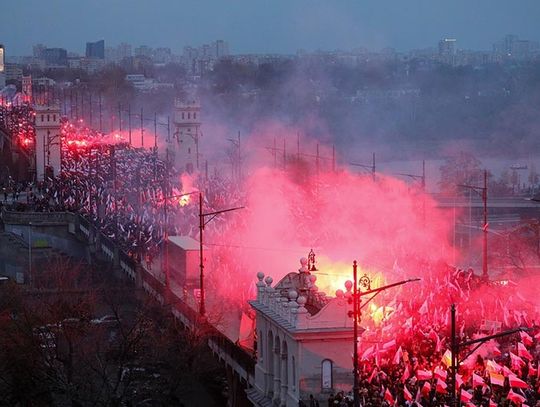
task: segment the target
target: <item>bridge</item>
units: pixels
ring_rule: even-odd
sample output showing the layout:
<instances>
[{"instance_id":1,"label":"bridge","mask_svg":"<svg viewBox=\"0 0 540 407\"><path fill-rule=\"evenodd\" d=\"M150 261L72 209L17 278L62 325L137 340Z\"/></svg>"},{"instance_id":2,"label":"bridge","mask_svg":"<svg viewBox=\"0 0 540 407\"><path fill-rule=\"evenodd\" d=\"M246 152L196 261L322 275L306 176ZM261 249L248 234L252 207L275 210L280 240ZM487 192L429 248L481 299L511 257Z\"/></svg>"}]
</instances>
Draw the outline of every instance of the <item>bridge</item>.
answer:
<instances>
[{"instance_id":1,"label":"bridge","mask_svg":"<svg viewBox=\"0 0 540 407\"><path fill-rule=\"evenodd\" d=\"M226 368L229 390L229 401L231 406L251 406L252 404L247 398L246 391L253 386L256 360L254 353L236 344L219 329L206 320L201 320L194 298L189 298L180 288L172 285L168 287L160 276L143 262L136 261L121 249L109 238L80 214L68 212L18 212L4 209L0 214L0 220L4 225L5 231L17 236L21 242L29 242L36 230L51 237L51 244L69 250L65 245L67 239L75 240L83 244L91 255L98 255L112 264L116 273L127 281L135 289L139 289L168 309L175 318L186 328L191 330L204 328L205 336L209 348L216 358L223 363Z\"/></svg>"}]
</instances>

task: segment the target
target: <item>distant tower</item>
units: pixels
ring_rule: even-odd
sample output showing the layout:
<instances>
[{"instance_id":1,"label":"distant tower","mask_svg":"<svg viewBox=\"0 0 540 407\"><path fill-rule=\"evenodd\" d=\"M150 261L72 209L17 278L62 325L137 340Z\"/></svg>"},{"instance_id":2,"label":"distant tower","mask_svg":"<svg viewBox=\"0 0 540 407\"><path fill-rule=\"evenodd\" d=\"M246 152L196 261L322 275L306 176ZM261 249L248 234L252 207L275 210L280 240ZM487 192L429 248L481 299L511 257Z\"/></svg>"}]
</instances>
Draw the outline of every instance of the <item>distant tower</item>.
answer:
<instances>
[{"instance_id":1,"label":"distant tower","mask_svg":"<svg viewBox=\"0 0 540 407\"><path fill-rule=\"evenodd\" d=\"M194 101L184 102L175 98L173 123L174 125L174 137L171 141L171 148L174 161L180 170L185 172L192 173L195 169L199 170L199 139L201 135L200 127L201 125L200 109L200 104Z\"/></svg>"},{"instance_id":2,"label":"distant tower","mask_svg":"<svg viewBox=\"0 0 540 407\"><path fill-rule=\"evenodd\" d=\"M35 127L36 139L35 143L36 161L36 175L38 181L42 181L47 177L57 176L60 172L61 168L61 162L60 109L55 106L35 106Z\"/></svg>"},{"instance_id":3,"label":"distant tower","mask_svg":"<svg viewBox=\"0 0 540 407\"><path fill-rule=\"evenodd\" d=\"M25 102L32 103L32 79L31 75L27 75L29 76L22 76L22 91L24 99Z\"/></svg>"}]
</instances>

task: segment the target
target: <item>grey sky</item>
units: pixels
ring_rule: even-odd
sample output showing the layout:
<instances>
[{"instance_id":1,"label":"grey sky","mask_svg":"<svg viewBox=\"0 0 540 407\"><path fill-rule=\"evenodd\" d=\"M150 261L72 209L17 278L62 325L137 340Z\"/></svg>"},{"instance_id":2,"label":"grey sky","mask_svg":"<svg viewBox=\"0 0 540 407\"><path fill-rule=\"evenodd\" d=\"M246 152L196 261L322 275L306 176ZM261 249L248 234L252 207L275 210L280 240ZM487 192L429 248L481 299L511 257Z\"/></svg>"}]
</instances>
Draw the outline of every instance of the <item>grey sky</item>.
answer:
<instances>
[{"instance_id":1,"label":"grey sky","mask_svg":"<svg viewBox=\"0 0 540 407\"><path fill-rule=\"evenodd\" d=\"M105 39L107 46L127 42L133 45L166 46L178 52L186 45L197 45L217 39L227 40L233 53L294 53L297 49L316 50L351 49L356 47L379 48L392 47L402 50L434 46L441 37L456 37L460 48L479 49L490 49L493 42L508 33L516 34L522 38L540 40L540 0L269 0L13 0L0 3L0 42L5 44L7 53L13 55L31 54L32 45L38 43L66 48L71 51L84 52L85 42Z\"/></svg>"}]
</instances>

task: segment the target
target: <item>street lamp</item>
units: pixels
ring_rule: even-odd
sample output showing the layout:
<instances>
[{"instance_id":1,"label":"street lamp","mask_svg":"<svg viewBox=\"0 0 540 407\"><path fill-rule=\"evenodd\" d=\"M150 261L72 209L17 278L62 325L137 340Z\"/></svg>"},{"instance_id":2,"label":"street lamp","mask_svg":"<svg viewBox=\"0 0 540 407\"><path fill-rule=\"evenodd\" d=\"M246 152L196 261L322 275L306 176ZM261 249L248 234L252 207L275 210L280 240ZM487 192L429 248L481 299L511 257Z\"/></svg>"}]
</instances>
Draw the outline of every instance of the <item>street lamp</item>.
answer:
<instances>
[{"instance_id":1,"label":"street lamp","mask_svg":"<svg viewBox=\"0 0 540 407\"><path fill-rule=\"evenodd\" d=\"M244 206L225 209L204 213L203 210L203 193L200 191L193 191L191 192L172 196L164 197L165 201L172 198L186 196L194 194L199 194L199 258L200 274L199 278L200 282L200 302L199 313L201 317L204 317L206 313L205 302L204 279L204 264L203 231L205 226L218 215L222 213L243 209ZM169 282L168 267L167 264L166 275L166 281L167 287ZM168 238L168 233L166 230L166 241ZM206 216L211 218L206 220ZM168 204L165 203L165 209Z\"/></svg>"},{"instance_id":2,"label":"street lamp","mask_svg":"<svg viewBox=\"0 0 540 407\"><path fill-rule=\"evenodd\" d=\"M359 378L360 380L358 361L358 325L361 315L361 296L370 294L374 294L366 303L366 304L376 295L384 290L411 282L421 280L418 278L409 279L377 288L371 290L371 279L365 274L358 280L357 271L357 262L356 259L353 263L353 296L352 294L353 311L349 311L349 317L353 317L353 339L354 343L353 354L353 374L354 378L353 387L353 393L354 407L360 407L359 388ZM360 287L365 290L361 292ZM348 302L352 302L350 298Z\"/></svg>"},{"instance_id":3,"label":"street lamp","mask_svg":"<svg viewBox=\"0 0 540 407\"><path fill-rule=\"evenodd\" d=\"M471 340L461 342L456 335L456 308L454 303L451 306L451 365L450 367L452 379L450 385L451 403L452 407L457 405L456 388L456 376L460 363L459 353L461 349L473 345L475 345L463 359L464 360L474 353L481 345L489 340L513 334L522 331L528 331L531 329L521 327L514 329L505 331L495 334Z\"/></svg>"},{"instance_id":4,"label":"street lamp","mask_svg":"<svg viewBox=\"0 0 540 407\"><path fill-rule=\"evenodd\" d=\"M460 184L459 187L467 188L480 194L482 198L483 204L483 245L482 268L482 277L486 282L488 279L488 270L487 247L488 227L487 214L488 216L487 207L487 194L488 190L487 185L487 170L484 170L484 185L483 187L467 185Z\"/></svg>"}]
</instances>

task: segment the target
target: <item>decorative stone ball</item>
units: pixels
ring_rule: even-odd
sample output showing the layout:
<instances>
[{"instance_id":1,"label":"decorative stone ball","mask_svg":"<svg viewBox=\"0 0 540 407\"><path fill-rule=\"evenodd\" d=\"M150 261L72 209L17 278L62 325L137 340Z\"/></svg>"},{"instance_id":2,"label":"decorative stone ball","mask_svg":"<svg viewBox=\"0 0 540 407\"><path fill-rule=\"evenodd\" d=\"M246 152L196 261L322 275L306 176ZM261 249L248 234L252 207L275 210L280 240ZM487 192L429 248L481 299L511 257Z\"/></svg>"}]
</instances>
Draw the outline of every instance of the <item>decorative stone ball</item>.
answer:
<instances>
[{"instance_id":1,"label":"decorative stone ball","mask_svg":"<svg viewBox=\"0 0 540 407\"><path fill-rule=\"evenodd\" d=\"M289 289L288 296L291 301L297 300L295 299L299 296L298 295L297 291L293 290L292 288L290 291Z\"/></svg>"},{"instance_id":2,"label":"decorative stone ball","mask_svg":"<svg viewBox=\"0 0 540 407\"><path fill-rule=\"evenodd\" d=\"M300 257L300 262L301 266L307 266L308 261L307 258L303 257L301 259Z\"/></svg>"},{"instance_id":3,"label":"decorative stone ball","mask_svg":"<svg viewBox=\"0 0 540 407\"><path fill-rule=\"evenodd\" d=\"M312 284L316 284L315 283L317 279L317 276L313 274L312 273L309 277L310 280Z\"/></svg>"},{"instance_id":4,"label":"decorative stone ball","mask_svg":"<svg viewBox=\"0 0 540 407\"><path fill-rule=\"evenodd\" d=\"M257 273L257 277L259 281L262 281L264 277L264 273L261 271L260 271Z\"/></svg>"},{"instance_id":5,"label":"decorative stone ball","mask_svg":"<svg viewBox=\"0 0 540 407\"><path fill-rule=\"evenodd\" d=\"M265 282L269 287L272 284L273 280L274 279L270 276L268 276L265 278Z\"/></svg>"},{"instance_id":6,"label":"decorative stone ball","mask_svg":"<svg viewBox=\"0 0 540 407\"><path fill-rule=\"evenodd\" d=\"M343 298L344 294L343 290L339 289L335 292L337 298Z\"/></svg>"},{"instance_id":7,"label":"decorative stone ball","mask_svg":"<svg viewBox=\"0 0 540 407\"><path fill-rule=\"evenodd\" d=\"M353 286L353 285L352 281L348 280L344 283L344 287L345 286L347 292L350 292Z\"/></svg>"},{"instance_id":8,"label":"decorative stone ball","mask_svg":"<svg viewBox=\"0 0 540 407\"><path fill-rule=\"evenodd\" d=\"M306 304L307 300L305 296L299 296L296 301L297 301L297 302L300 306L304 306Z\"/></svg>"}]
</instances>

